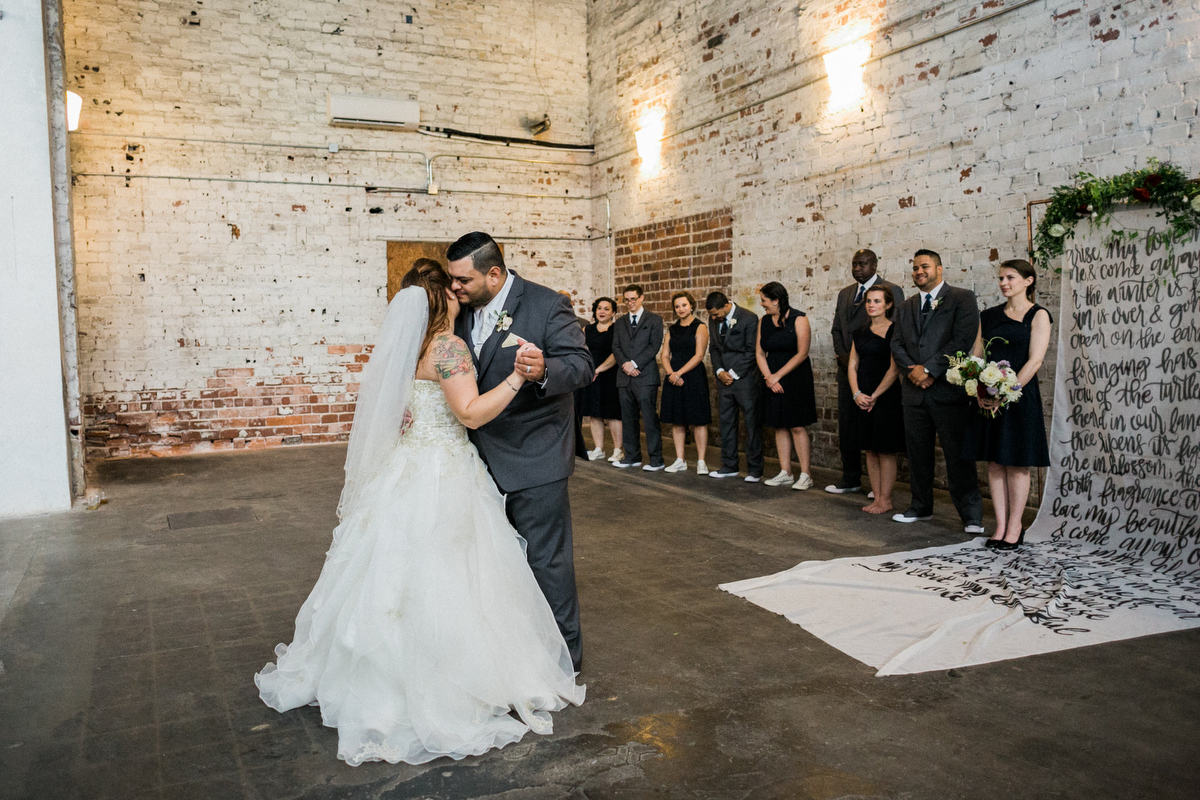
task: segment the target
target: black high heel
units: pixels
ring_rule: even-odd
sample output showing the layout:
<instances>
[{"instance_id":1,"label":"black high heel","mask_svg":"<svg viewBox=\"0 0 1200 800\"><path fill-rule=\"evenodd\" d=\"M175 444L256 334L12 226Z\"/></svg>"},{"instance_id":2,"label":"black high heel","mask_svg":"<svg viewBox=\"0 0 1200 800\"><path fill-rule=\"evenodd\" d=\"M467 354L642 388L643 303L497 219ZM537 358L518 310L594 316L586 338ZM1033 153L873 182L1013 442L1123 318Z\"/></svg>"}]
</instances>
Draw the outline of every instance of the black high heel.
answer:
<instances>
[{"instance_id":1,"label":"black high heel","mask_svg":"<svg viewBox=\"0 0 1200 800\"><path fill-rule=\"evenodd\" d=\"M1022 527L1019 538L1016 542L1008 542L1000 539L994 547L998 550L1011 551L1017 550L1023 543L1025 533L1025 529Z\"/></svg>"}]
</instances>

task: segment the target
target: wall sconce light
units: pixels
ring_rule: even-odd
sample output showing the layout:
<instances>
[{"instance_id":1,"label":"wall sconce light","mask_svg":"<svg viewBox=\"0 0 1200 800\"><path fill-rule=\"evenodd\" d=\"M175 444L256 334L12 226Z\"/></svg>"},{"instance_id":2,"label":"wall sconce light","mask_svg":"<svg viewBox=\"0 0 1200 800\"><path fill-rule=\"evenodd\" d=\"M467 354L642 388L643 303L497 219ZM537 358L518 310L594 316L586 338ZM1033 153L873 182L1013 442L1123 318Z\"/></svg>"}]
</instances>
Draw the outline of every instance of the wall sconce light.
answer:
<instances>
[{"instance_id":1,"label":"wall sconce light","mask_svg":"<svg viewBox=\"0 0 1200 800\"><path fill-rule=\"evenodd\" d=\"M865 41L857 41L823 56L831 92L829 102L829 111L839 111L856 105L865 95L865 85L863 81L864 66L870 55L870 44Z\"/></svg>"},{"instance_id":2,"label":"wall sconce light","mask_svg":"<svg viewBox=\"0 0 1200 800\"><path fill-rule=\"evenodd\" d=\"M66 97L67 125L69 131L77 131L82 105L82 98L77 94L67 90Z\"/></svg>"},{"instance_id":3,"label":"wall sconce light","mask_svg":"<svg viewBox=\"0 0 1200 800\"><path fill-rule=\"evenodd\" d=\"M639 129L635 133L638 154L641 161L641 170L643 174L652 175L657 173L660 168L661 145L665 128L665 114L663 108L658 108L648 111L643 115Z\"/></svg>"}]
</instances>

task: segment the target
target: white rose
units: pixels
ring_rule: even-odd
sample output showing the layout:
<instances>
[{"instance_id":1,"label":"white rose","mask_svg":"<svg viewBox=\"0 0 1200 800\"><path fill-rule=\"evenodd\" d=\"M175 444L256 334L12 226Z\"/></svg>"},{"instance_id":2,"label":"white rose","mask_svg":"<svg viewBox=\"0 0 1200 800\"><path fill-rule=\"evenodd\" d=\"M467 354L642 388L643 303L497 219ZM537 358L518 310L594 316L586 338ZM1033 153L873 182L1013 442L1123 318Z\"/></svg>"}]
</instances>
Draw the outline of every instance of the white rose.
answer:
<instances>
[{"instance_id":1,"label":"white rose","mask_svg":"<svg viewBox=\"0 0 1200 800\"><path fill-rule=\"evenodd\" d=\"M1060 224L1052 224L1048 230L1049 235L1056 238L1064 236L1066 232L1066 228Z\"/></svg>"},{"instance_id":2,"label":"white rose","mask_svg":"<svg viewBox=\"0 0 1200 800\"><path fill-rule=\"evenodd\" d=\"M964 388L968 396L975 397L977 396L978 381L972 379L965 382Z\"/></svg>"},{"instance_id":3,"label":"white rose","mask_svg":"<svg viewBox=\"0 0 1200 800\"><path fill-rule=\"evenodd\" d=\"M953 385L959 386L963 385L963 379L961 374L958 369L950 369L946 374L946 378L947 382Z\"/></svg>"},{"instance_id":4,"label":"white rose","mask_svg":"<svg viewBox=\"0 0 1200 800\"><path fill-rule=\"evenodd\" d=\"M989 386L995 386L1002 382L1004 377L1001 369L994 364L986 367L981 373L979 377L980 381Z\"/></svg>"},{"instance_id":5,"label":"white rose","mask_svg":"<svg viewBox=\"0 0 1200 800\"><path fill-rule=\"evenodd\" d=\"M1000 393L1003 399L1007 403L1014 403L1020 399L1022 395L1021 389L1014 389L1010 386L1001 387Z\"/></svg>"},{"instance_id":6,"label":"white rose","mask_svg":"<svg viewBox=\"0 0 1200 800\"><path fill-rule=\"evenodd\" d=\"M976 356L971 356L970 359L973 363L982 368L986 366L986 362L983 358Z\"/></svg>"},{"instance_id":7,"label":"white rose","mask_svg":"<svg viewBox=\"0 0 1200 800\"><path fill-rule=\"evenodd\" d=\"M1191 199L1190 203L1192 210L1200 213L1200 193Z\"/></svg>"}]
</instances>

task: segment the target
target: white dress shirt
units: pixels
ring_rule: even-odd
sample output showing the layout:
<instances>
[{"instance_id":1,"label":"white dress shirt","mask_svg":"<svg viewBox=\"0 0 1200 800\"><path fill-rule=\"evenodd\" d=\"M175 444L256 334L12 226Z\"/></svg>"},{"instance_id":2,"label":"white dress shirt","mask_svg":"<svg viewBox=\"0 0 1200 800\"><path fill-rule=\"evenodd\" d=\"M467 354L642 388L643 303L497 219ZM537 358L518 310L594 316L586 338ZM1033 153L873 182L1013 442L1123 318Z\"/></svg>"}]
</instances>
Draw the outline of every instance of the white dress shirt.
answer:
<instances>
[{"instance_id":1,"label":"white dress shirt","mask_svg":"<svg viewBox=\"0 0 1200 800\"><path fill-rule=\"evenodd\" d=\"M920 302L918 312L924 305L926 297L930 297L932 301L936 300L939 293L944 285L944 280L931 290L928 292L920 291Z\"/></svg>"},{"instance_id":2,"label":"white dress shirt","mask_svg":"<svg viewBox=\"0 0 1200 800\"><path fill-rule=\"evenodd\" d=\"M878 273L875 273L870 279L865 282L860 284L860 288L856 290L856 300L859 296L859 292L861 292L861 296L865 301L865 294L879 279Z\"/></svg>"},{"instance_id":3,"label":"white dress shirt","mask_svg":"<svg viewBox=\"0 0 1200 800\"><path fill-rule=\"evenodd\" d=\"M495 327L511 289L514 279L514 274L509 270L505 282L498 293L483 307L474 311L474 323L472 331L473 349L477 358L485 342L495 331Z\"/></svg>"}]
</instances>

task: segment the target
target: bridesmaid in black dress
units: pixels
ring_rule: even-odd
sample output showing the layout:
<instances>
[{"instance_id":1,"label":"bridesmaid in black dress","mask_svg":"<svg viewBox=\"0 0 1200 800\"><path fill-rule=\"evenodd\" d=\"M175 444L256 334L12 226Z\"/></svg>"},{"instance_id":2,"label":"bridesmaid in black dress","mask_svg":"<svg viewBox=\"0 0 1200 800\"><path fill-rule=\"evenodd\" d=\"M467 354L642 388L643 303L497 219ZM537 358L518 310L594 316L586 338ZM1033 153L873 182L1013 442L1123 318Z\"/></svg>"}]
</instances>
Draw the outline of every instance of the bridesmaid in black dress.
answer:
<instances>
[{"instance_id":1,"label":"bridesmaid in black dress","mask_svg":"<svg viewBox=\"0 0 1200 800\"><path fill-rule=\"evenodd\" d=\"M810 440L806 427L817 421L814 381L809 354L811 335L810 323L805 313L789 307L787 290L779 282L769 282L760 289L760 303L766 312L758 330L757 362L766 384L763 425L775 428L776 444L782 472L765 483L771 486L792 485L792 489L805 490L814 485L810 475ZM794 478L791 471L793 444L800 474Z\"/></svg>"},{"instance_id":2,"label":"bridesmaid in black dress","mask_svg":"<svg viewBox=\"0 0 1200 800\"><path fill-rule=\"evenodd\" d=\"M590 351L595 369L592 383L576 391L576 402L591 430L594 445L594 449L588 452L588 460L604 459L604 432L606 422L614 442L614 452L609 461L621 459L622 426L619 400L616 385L615 358L612 353L614 332L612 328L615 318L615 302L605 296L594 301L592 309L595 322L585 327L584 331L586 343Z\"/></svg>"},{"instance_id":3,"label":"bridesmaid in black dress","mask_svg":"<svg viewBox=\"0 0 1200 800\"><path fill-rule=\"evenodd\" d=\"M659 360L665 377L660 410L660 422L672 424L673 441L677 458L665 471L670 472L686 471L685 446L687 426L691 426L698 451L697 474L706 475L707 426L711 423L711 412L708 377L703 358L708 348L709 330L694 315L695 302L690 293L682 291L672 295L672 304L677 321L667 329L659 356Z\"/></svg>"},{"instance_id":4,"label":"bridesmaid in black dress","mask_svg":"<svg viewBox=\"0 0 1200 800\"><path fill-rule=\"evenodd\" d=\"M1050 466L1049 454L1037 373L1044 360L1050 341L1052 320L1048 311L1033 301L1036 284L1036 271L1025 259L1002 262L999 271L999 289L1007 302L981 312L981 331L974 348L974 354L992 361L1007 360L1017 373L1023 394L1016 403L1005 408L994 418L983 414L966 438L966 456L988 463L988 477L997 521L996 532L985 545L1002 550L1015 550L1023 540L1022 517L1030 490L1030 468ZM978 397L980 409L991 410L999 404L994 398ZM985 342L992 340L985 355Z\"/></svg>"},{"instance_id":5,"label":"bridesmaid in black dress","mask_svg":"<svg viewBox=\"0 0 1200 800\"><path fill-rule=\"evenodd\" d=\"M905 451L906 445L898 368L892 357L891 346L894 300L891 290L877 285L866 292L863 302L870 322L854 332L848 367L849 384L859 413L855 425L859 435L860 448L865 451L869 478L876 499L861 510L875 515L893 510L892 495L897 469L897 453Z\"/></svg>"}]
</instances>

